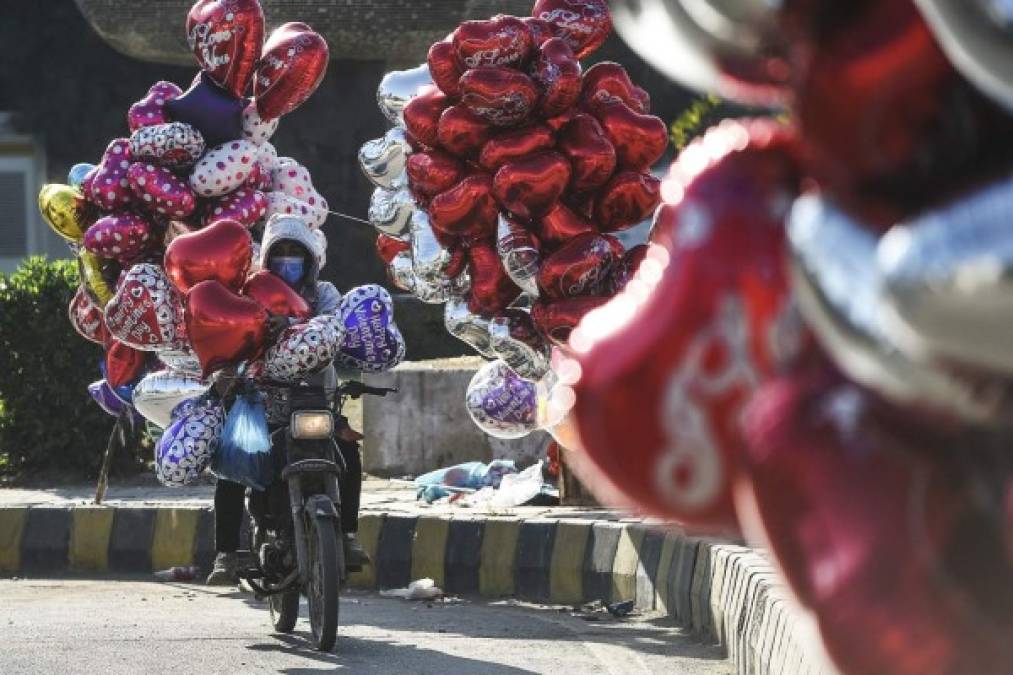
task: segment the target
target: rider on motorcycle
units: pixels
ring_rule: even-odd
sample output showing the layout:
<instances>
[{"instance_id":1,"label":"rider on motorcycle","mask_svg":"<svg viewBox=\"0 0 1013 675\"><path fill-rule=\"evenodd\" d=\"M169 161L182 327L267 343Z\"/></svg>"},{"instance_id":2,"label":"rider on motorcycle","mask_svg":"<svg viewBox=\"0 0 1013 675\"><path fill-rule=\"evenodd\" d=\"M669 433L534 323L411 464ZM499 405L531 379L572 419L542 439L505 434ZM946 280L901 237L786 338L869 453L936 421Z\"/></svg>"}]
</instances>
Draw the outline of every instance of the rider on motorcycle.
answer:
<instances>
[{"instance_id":1,"label":"rider on motorcycle","mask_svg":"<svg viewBox=\"0 0 1013 675\"><path fill-rule=\"evenodd\" d=\"M271 218L265 229L261 251L261 268L270 271L284 280L308 302L316 315L338 313L341 296L332 283L318 280L318 274L324 258L326 244L300 219L289 216L276 216ZM215 536L216 556L213 569L207 580L208 585L235 585L238 581L237 573L240 557L237 553L244 510L245 485L219 478L215 493ZM350 428L345 417L335 416L335 439L347 466L341 480L341 525L344 536L344 556L349 569L360 568L370 560L356 538L362 478L362 467L358 441L363 437ZM265 386L267 421L271 432L289 423L287 389ZM337 374L333 364L308 378L306 382L333 392L337 385ZM272 317L271 333L274 340L289 323L284 317Z\"/></svg>"}]
</instances>

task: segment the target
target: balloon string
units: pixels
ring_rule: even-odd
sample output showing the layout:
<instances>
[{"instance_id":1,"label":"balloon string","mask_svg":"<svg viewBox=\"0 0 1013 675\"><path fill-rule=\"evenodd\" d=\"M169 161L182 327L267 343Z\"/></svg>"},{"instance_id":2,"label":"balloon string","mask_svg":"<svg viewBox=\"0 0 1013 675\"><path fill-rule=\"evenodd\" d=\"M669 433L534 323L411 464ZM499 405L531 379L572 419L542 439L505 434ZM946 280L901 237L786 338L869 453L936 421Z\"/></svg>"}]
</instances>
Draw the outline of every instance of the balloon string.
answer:
<instances>
[{"instance_id":1,"label":"balloon string","mask_svg":"<svg viewBox=\"0 0 1013 675\"><path fill-rule=\"evenodd\" d=\"M341 212L333 211L328 210L328 213L353 221L361 223L368 225L372 225L369 221L347 214Z\"/></svg>"}]
</instances>

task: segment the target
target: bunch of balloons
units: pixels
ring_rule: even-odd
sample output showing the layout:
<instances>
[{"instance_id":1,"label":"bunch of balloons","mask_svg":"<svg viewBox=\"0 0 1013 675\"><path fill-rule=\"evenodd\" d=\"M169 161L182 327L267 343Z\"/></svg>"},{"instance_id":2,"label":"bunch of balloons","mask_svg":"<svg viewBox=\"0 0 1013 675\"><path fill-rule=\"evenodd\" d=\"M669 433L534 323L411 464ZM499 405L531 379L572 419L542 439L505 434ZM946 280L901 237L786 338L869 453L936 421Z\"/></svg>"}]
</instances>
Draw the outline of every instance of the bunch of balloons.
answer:
<instances>
[{"instance_id":1,"label":"bunch of balloons","mask_svg":"<svg viewBox=\"0 0 1013 675\"><path fill-rule=\"evenodd\" d=\"M429 50L427 63L412 70L389 73L380 84L377 102L394 127L384 137L365 144L358 155L361 167L375 186L368 218L378 231L377 248L394 284L428 303L444 303L447 330L493 361L479 372L468 391L467 406L479 427L499 437L521 436L539 427L536 383L551 375L551 347L565 344L571 330L587 311L602 304L623 286L646 247L626 249L614 234L648 218L660 202L660 181L648 172L668 147L666 123L650 114L650 98L617 62L601 62L584 71L579 60L592 54L611 33L611 17L605 0L537 0L530 17L497 16L487 21L467 21Z\"/></svg>"},{"instance_id":2,"label":"bunch of balloons","mask_svg":"<svg viewBox=\"0 0 1013 675\"><path fill-rule=\"evenodd\" d=\"M253 233L288 227L310 233L303 242L320 268L325 263L326 239L320 228L329 214L326 200L315 190L308 170L291 158L279 157L270 140L282 117L308 99L324 77L329 52L325 40L303 23L286 23L265 38L264 14L258 0L199 0L188 13L185 31L200 70L187 92L167 81L157 82L126 114L131 136L112 140L98 165L76 164L66 185L45 185L39 196L39 207L48 224L69 242L78 259L82 283L69 308L70 321L82 336L105 347L104 380L92 386L93 397L111 414L123 408L110 402L110 391L165 431L155 453L158 475L166 484L186 484L208 464L224 415L220 402L208 400L182 407L181 403L206 392L214 372L245 364L275 381L293 382L339 358L362 370L392 367L403 356L404 346L393 320L389 296L379 287L364 287L344 298L339 314L315 317L306 301L278 276L260 268L262 255ZM271 316L286 317L291 324L274 345L267 343Z\"/></svg>"}]
</instances>

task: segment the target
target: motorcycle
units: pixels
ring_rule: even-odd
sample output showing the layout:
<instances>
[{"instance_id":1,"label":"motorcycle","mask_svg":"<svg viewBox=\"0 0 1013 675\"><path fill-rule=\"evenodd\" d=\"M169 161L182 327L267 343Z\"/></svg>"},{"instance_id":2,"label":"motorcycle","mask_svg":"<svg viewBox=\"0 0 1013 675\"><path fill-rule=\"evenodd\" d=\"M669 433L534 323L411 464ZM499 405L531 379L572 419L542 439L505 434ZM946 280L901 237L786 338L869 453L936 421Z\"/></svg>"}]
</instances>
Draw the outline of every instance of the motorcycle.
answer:
<instances>
[{"instance_id":1,"label":"motorcycle","mask_svg":"<svg viewBox=\"0 0 1013 675\"><path fill-rule=\"evenodd\" d=\"M249 493L248 507L253 520L252 554L246 568L239 571L239 576L259 598L267 598L273 627L277 632L288 633L294 629L298 617L300 594L307 597L313 645L320 651L330 651L335 643L339 614L339 591L346 581L349 570L345 564L340 516L341 503L340 480L347 468L335 440L335 416L339 414L347 397L356 399L364 395L385 396L398 388L372 387L356 381L348 381L334 390L333 403L329 403L328 391L317 386L264 383L289 388L290 423L272 434L275 465L275 480L266 491Z\"/></svg>"}]
</instances>

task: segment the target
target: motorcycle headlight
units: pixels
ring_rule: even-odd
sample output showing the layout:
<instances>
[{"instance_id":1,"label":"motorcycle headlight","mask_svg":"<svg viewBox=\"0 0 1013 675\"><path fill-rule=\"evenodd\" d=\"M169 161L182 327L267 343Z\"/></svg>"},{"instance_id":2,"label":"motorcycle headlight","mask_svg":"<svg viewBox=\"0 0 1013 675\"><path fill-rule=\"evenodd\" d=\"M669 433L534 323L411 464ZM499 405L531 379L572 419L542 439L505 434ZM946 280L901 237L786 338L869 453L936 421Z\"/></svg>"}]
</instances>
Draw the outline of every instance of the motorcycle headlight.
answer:
<instances>
[{"instance_id":1,"label":"motorcycle headlight","mask_svg":"<svg viewBox=\"0 0 1013 675\"><path fill-rule=\"evenodd\" d=\"M334 433L334 422L332 412L324 410L305 410L292 413L290 427L292 438L299 440L316 440L328 438Z\"/></svg>"}]
</instances>

